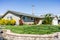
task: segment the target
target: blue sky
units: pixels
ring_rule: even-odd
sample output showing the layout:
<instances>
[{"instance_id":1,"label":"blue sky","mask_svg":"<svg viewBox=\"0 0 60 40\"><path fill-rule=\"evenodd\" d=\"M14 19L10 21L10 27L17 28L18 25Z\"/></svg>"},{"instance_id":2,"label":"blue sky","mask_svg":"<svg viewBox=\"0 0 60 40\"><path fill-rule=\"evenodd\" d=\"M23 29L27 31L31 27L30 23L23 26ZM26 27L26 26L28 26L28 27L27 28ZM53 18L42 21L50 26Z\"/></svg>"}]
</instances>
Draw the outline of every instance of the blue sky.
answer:
<instances>
[{"instance_id":1,"label":"blue sky","mask_svg":"<svg viewBox=\"0 0 60 40\"><path fill-rule=\"evenodd\" d=\"M25 13L32 14L32 5L36 6L34 7L34 11L35 15L40 15L48 13L51 13L55 15L60 15L60 0L0 0L0 14L4 14L7 10L11 10L21 12Z\"/></svg>"}]
</instances>

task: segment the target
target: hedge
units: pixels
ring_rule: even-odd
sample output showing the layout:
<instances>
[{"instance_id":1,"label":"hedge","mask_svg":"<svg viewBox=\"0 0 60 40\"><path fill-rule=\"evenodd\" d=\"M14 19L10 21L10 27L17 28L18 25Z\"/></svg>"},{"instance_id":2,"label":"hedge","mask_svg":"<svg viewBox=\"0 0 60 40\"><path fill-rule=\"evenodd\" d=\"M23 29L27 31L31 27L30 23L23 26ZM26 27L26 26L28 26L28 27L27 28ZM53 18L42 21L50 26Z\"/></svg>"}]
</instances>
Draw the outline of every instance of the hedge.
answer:
<instances>
[{"instance_id":1,"label":"hedge","mask_svg":"<svg viewBox=\"0 0 60 40\"><path fill-rule=\"evenodd\" d=\"M10 20L6 19L0 19L0 25L15 25L16 23L17 22L13 19Z\"/></svg>"}]
</instances>

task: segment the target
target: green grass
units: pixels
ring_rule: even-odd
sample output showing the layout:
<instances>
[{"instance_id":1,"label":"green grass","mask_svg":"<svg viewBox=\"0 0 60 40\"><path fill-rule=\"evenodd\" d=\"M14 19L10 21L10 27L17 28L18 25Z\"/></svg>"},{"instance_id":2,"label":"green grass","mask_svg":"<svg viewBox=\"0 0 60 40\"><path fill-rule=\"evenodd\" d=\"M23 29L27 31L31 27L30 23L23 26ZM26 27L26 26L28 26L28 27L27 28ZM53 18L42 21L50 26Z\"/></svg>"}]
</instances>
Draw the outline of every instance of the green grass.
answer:
<instances>
[{"instance_id":1,"label":"green grass","mask_svg":"<svg viewBox=\"0 0 60 40\"><path fill-rule=\"evenodd\" d=\"M7 24L6 29L10 29L12 32L22 34L49 34L57 32L60 32L60 26L47 25L28 25L18 26L14 26L8 25Z\"/></svg>"}]
</instances>

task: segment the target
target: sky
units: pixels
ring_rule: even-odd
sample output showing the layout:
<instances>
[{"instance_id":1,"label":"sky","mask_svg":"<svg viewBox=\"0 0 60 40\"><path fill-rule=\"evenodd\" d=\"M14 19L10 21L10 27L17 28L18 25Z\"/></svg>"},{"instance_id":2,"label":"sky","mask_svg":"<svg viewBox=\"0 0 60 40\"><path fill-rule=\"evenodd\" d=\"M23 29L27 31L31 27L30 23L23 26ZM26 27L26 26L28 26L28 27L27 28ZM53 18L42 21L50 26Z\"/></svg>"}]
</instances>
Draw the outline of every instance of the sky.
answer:
<instances>
[{"instance_id":1,"label":"sky","mask_svg":"<svg viewBox=\"0 0 60 40\"><path fill-rule=\"evenodd\" d=\"M60 0L0 0L0 14L2 14L7 13L5 12L9 10L13 11L22 12L23 13L32 14L32 5L34 5L34 15L38 15L36 16L41 15L43 15L49 13L56 15L60 15Z\"/></svg>"}]
</instances>

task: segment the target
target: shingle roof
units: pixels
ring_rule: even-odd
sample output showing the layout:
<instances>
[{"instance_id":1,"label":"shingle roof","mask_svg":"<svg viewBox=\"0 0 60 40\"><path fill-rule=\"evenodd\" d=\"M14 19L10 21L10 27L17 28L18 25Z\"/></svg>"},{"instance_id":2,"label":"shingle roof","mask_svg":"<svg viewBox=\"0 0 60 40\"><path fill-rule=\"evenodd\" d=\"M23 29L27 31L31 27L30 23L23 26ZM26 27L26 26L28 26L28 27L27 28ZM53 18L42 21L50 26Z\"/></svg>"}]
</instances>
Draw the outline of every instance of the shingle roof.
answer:
<instances>
[{"instance_id":1,"label":"shingle roof","mask_svg":"<svg viewBox=\"0 0 60 40\"><path fill-rule=\"evenodd\" d=\"M32 17L36 18L40 18L41 17L34 15L25 13L13 11L11 11L10 10L6 12L3 16L9 12L10 13L15 14L19 16L21 15L24 16Z\"/></svg>"},{"instance_id":2,"label":"shingle roof","mask_svg":"<svg viewBox=\"0 0 60 40\"><path fill-rule=\"evenodd\" d=\"M8 13L10 13L20 16L20 15L25 16L37 18L45 18L45 15L38 16L37 14L37 16L35 15L25 13L13 11L11 11L10 10L6 12L2 17L3 17ZM53 14L51 17L55 17Z\"/></svg>"}]
</instances>

